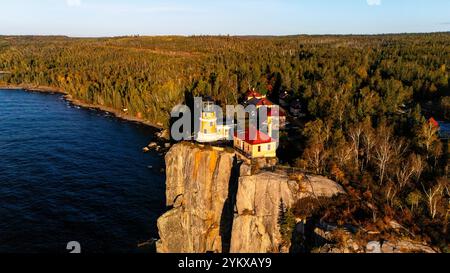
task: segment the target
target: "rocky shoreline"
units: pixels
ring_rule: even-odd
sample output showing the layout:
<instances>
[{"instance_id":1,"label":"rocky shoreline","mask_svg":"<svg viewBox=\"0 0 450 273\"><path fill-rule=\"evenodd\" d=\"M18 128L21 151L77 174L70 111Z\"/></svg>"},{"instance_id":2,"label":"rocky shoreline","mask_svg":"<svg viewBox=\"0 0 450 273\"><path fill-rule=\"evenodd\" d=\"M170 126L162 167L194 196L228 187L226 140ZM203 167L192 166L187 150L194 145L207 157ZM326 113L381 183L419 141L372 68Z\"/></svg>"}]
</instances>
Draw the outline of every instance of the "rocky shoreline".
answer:
<instances>
[{"instance_id":1,"label":"rocky shoreline","mask_svg":"<svg viewBox=\"0 0 450 273\"><path fill-rule=\"evenodd\" d=\"M78 99L73 98L70 94L63 90L58 88L47 86L39 86L26 84L20 85L0 85L0 89L7 90L22 90L28 92L48 93L53 94L60 94L64 95L65 100L73 105L78 106L84 108L107 112L117 118L123 120L138 123L150 127L155 130L154 136L155 140L148 145L147 147L152 147L156 142L157 146L155 147L160 147L157 151L163 156L165 153L163 147L167 147L170 141L170 137L167 130L161 125L152 123L146 120L138 118L122 112L118 110L111 107L88 103L82 101ZM145 152L147 151L145 146L143 150Z\"/></svg>"}]
</instances>

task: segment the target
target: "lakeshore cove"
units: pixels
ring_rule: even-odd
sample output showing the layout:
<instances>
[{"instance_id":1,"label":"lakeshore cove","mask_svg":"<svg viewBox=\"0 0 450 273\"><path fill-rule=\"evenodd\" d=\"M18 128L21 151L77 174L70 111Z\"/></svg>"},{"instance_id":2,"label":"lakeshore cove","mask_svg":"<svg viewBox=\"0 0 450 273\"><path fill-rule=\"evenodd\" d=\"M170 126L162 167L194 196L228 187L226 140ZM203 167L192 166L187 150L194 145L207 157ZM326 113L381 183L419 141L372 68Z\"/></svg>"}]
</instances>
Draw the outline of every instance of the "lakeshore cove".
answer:
<instances>
[{"instance_id":1,"label":"lakeshore cove","mask_svg":"<svg viewBox=\"0 0 450 273\"><path fill-rule=\"evenodd\" d=\"M0 252L13 253L29 253L56 252L67 253L66 244L72 241L80 242L82 253L113 253L146 252L153 246L144 243L158 237L156 220L165 210L165 175L159 171L164 165L164 159L155 152L143 153L141 149L154 139L156 129L139 123L117 118L112 114L104 111L80 107L66 100L63 94L54 93L28 92L21 90L0 90L0 197L2 201L0 207ZM145 247L138 247L142 242Z\"/></svg>"}]
</instances>

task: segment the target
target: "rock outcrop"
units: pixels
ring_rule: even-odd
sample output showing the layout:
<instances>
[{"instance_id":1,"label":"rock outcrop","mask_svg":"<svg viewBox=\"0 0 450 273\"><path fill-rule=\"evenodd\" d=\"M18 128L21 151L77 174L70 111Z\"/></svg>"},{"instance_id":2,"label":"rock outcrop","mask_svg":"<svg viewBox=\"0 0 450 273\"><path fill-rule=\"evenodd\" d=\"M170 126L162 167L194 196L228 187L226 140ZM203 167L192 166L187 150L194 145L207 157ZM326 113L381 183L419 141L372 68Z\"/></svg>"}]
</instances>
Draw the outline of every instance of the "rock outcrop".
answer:
<instances>
[{"instance_id":1,"label":"rock outcrop","mask_svg":"<svg viewBox=\"0 0 450 273\"><path fill-rule=\"evenodd\" d=\"M352 228L348 227L341 230L335 225L323 222L307 221L305 230L305 222L299 221L292 236L303 236L305 242L300 245L294 243L289 250L285 247L281 247L282 243L279 224L280 205L291 207L304 198L330 197L344 192L341 186L333 181L321 176L306 176L300 173L293 174L279 167L269 171L256 172L248 165L238 162L233 149L223 149L186 143L180 143L173 146L166 155L166 202L170 210L158 219L158 226L160 239L156 244L157 251L161 253L185 253L226 252L239 253L296 252L343 253L399 253L412 252L431 253L437 251L426 244L402 237L389 239L389 241L369 241L357 239Z\"/></svg>"},{"instance_id":2,"label":"rock outcrop","mask_svg":"<svg viewBox=\"0 0 450 273\"><path fill-rule=\"evenodd\" d=\"M426 244L421 242L414 241L407 239L402 239L404 240L386 241L387 242L372 241L368 243L365 249L365 253L436 253L438 252Z\"/></svg>"},{"instance_id":3,"label":"rock outcrop","mask_svg":"<svg viewBox=\"0 0 450 273\"><path fill-rule=\"evenodd\" d=\"M393 253L439 253L438 249L434 249L425 243L416 241L409 239L398 239L387 241L371 241L366 244L362 245L355 240L350 238L343 244L336 245L330 244L326 244L319 248L312 251L312 252L325 253L369 253L373 254L386 253L390 254Z\"/></svg>"},{"instance_id":4,"label":"rock outcrop","mask_svg":"<svg viewBox=\"0 0 450 273\"><path fill-rule=\"evenodd\" d=\"M203 148L189 143L182 143L173 146L166 155L166 202L168 207L174 207L159 218L157 223L161 239L157 243L157 251L163 253L187 253L222 252L222 239L227 231L221 222L229 210L226 206L229 193L229 188L231 173L233 169L234 153L207 148Z\"/></svg>"},{"instance_id":5,"label":"rock outcrop","mask_svg":"<svg viewBox=\"0 0 450 273\"><path fill-rule=\"evenodd\" d=\"M284 172L264 172L259 174L243 176L239 177L239 182L236 203L236 212L232 227L231 252L236 253L256 253L279 252L283 250L280 247L282 242L278 224L279 216L279 209L282 201L288 207L293 206L299 199L307 197L330 197L339 193L343 193L343 189L336 183L326 178L318 176L307 177L297 180L291 180L289 176Z\"/></svg>"},{"instance_id":6,"label":"rock outcrop","mask_svg":"<svg viewBox=\"0 0 450 273\"><path fill-rule=\"evenodd\" d=\"M316 223L312 232L312 234L308 234L309 239L314 241L313 246L310 252L319 253L436 253L440 251L433 248L426 243L418 240L400 232L403 227L393 220L391 226L394 228L398 227L396 230L397 234L392 233L388 240L381 238L376 239L369 234L363 235L365 233L355 227L349 225L345 228L340 227L320 221L320 223Z\"/></svg>"},{"instance_id":7,"label":"rock outcrop","mask_svg":"<svg viewBox=\"0 0 450 273\"><path fill-rule=\"evenodd\" d=\"M291 206L300 198L311 196L330 196L344 191L339 185L332 181L323 177L305 177L293 180L284 171L274 172L264 172L253 175L249 174L250 167L246 165L240 166L232 151L220 150L187 143L181 143L173 146L166 156L166 194L167 206L174 207L159 218L158 223L159 234L161 239L157 242L157 252L166 253L237 252L235 253L256 252L262 253L278 251L281 242L278 224L278 215L281 199L287 206Z\"/></svg>"}]
</instances>

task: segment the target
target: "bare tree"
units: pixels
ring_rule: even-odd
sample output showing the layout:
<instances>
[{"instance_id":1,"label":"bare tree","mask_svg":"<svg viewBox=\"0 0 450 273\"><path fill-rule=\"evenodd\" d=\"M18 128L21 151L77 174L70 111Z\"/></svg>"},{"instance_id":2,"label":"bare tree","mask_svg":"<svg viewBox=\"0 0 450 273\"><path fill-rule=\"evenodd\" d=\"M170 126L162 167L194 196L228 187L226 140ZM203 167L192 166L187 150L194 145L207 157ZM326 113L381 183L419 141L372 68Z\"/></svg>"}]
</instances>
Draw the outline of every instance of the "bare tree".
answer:
<instances>
[{"instance_id":1,"label":"bare tree","mask_svg":"<svg viewBox=\"0 0 450 273\"><path fill-rule=\"evenodd\" d=\"M417 133L418 137L418 142L419 146L420 146L426 150L427 154L427 159L432 155L434 146L439 143L438 132L438 128L431 123L432 122L425 121L419 129Z\"/></svg>"},{"instance_id":2,"label":"bare tree","mask_svg":"<svg viewBox=\"0 0 450 273\"><path fill-rule=\"evenodd\" d=\"M414 174L414 171L412 167L411 166L411 162L408 160L404 166L399 165L395 173L396 178L398 182L398 185L400 189L404 188L408 183Z\"/></svg>"},{"instance_id":3,"label":"bare tree","mask_svg":"<svg viewBox=\"0 0 450 273\"><path fill-rule=\"evenodd\" d=\"M316 174L320 174L322 173L325 162L325 160L328 154L326 150L324 149L324 145L320 143L313 143L306 148L303 156L306 161L308 165Z\"/></svg>"},{"instance_id":4,"label":"bare tree","mask_svg":"<svg viewBox=\"0 0 450 273\"><path fill-rule=\"evenodd\" d=\"M426 197L430 215L433 219L435 218L438 210L438 204L443 194L445 187L443 183L437 183L436 185L426 190L422 183L422 186Z\"/></svg>"},{"instance_id":5,"label":"bare tree","mask_svg":"<svg viewBox=\"0 0 450 273\"><path fill-rule=\"evenodd\" d=\"M327 142L331 136L331 124L326 122L324 123L322 120L318 119L314 121L306 124L304 132L308 139L308 145L304 152L303 157L307 164L312 169L318 174L322 173L328 153L325 147Z\"/></svg>"},{"instance_id":6,"label":"bare tree","mask_svg":"<svg viewBox=\"0 0 450 273\"><path fill-rule=\"evenodd\" d=\"M435 169L438 164L439 159L442 154L443 148L442 142L439 141L434 144L432 148L431 154L434 160L434 168L435 166Z\"/></svg>"},{"instance_id":7,"label":"bare tree","mask_svg":"<svg viewBox=\"0 0 450 273\"><path fill-rule=\"evenodd\" d=\"M380 125L377 134L377 142L375 146L374 153L374 158L375 164L378 170L379 181L381 186L383 184L384 180L389 164L393 163L394 159L398 159L403 152L404 152L405 148L404 142L395 140L392 134L392 129L384 125Z\"/></svg>"},{"instance_id":8,"label":"bare tree","mask_svg":"<svg viewBox=\"0 0 450 273\"><path fill-rule=\"evenodd\" d=\"M338 166L342 168L342 167L346 166L349 161L351 160L353 151L352 147L347 143L343 143L337 147L334 153L335 156L334 157Z\"/></svg>"},{"instance_id":9,"label":"bare tree","mask_svg":"<svg viewBox=\"0 0 450 273\"><path fill-rule=\"evenodd\" d=\"M421 155L411 154L406 160L402 162L404 164L398 164L395 173L395 175L399 185L400 190L401 189L407 185L411 180L414 176L418 179L419 179L423 170L423 161L420 156Z\"/></svg>"},{"instance_id":10,"label":"bare tree","mask_svg":"<svg viewBox=\"0 0 450 273\"><path fill-rule=\"evenodd\" d=\"M414 174L416 181L420 181L420 180L422 173L426 167L426 164L422 157L422 156L416 154L412 154L411 159L412 169L414 170Z\"/></svg>"},{"instance_id":11,"label":"bare tree","mask_svg":"<svg viewBox=\"0 0 450 273\"><path fill-rule=\"evenodd\" d=\"M364 165L367 166L372 159L373 150L375 146L376 142L376 137L373 131L374 131L371 125L370 124L366 124L362 137L362 141L363 151L365 155L365 160Z\"/></svg>"},{"instance_id":12,"label":"bare tree","mask_svg":"<svg viewBox=\"0 0 450 273\"><path fill-rule=\"evenodd\" d=\"M385 192L385 196L387 201L390 206L393 206L394 204L395 199L398 193L398 188L393 182L389 182L386 188Z\"/></svg>"},{"instance_id":13,"label":"bare tree","mask_svg":"<svg viewBox=\"0 0 450 273\"><path fill-rule=\"evenodd\" d=\"M359 157L361 141L364 130L363 124L362 123L358 123L358 124L352 127L349 131L349 135L351 142L354 155L355 163L355 164L359 169Z\"/></svg>"}]
</instances>

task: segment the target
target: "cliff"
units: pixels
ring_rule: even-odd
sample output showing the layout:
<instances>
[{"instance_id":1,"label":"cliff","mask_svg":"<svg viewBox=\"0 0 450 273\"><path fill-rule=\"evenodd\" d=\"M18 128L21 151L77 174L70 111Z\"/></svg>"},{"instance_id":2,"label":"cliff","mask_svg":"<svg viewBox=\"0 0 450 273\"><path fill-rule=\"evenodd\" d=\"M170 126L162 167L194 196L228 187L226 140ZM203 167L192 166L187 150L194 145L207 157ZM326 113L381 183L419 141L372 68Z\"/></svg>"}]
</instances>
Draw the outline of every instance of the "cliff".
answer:
<instances>
[{"instance_id":1,"label":"cliff","mask_svg":"<svg viewBox=\"0 0 450 273\"><path fill-rule=\"evenodd\" d=\"M330 197L339 193L344 193L340 185L326 178L319 176L306 176L299 180L292 180L286 172L264 172L254 175L244 175L242 172L239 181L236 203L236 212L233 223L232 229L231 252L236 253L253 253L284 252L288 250L281 248L282 241L278 223L281 201L288 207L292 207L298 200L307 197Z\"/></svg>"},{"instance_id":2,"label":"cliff","mask_svg":"<svg viewBox=\"0 0 450 273\"><path fill-rule=\"evenodd\" d=\"M188 143L181 143L173 146L166 156L166 191L167 205L172 208L158 219L158 226L160 239L157 243L157 251L162 253L173 252L177 253L232 252L238 253L249 252L266 253L280 251L281 237L278 225L278 216L281 199L287 206L291 206L300 198L311 196L323 196L328 197L343 191L339 185L332 181L323 177L305 177L300 180L291 180L289 175L285 171L273 172L263 172L250 176L249 166L240 164L236 158L232 150L228 151L202 147Z\"/></svg>"},{"instance_id":3,"label":"cliff","mask_svg":"<svg viewBox=\"0 0 450 273\"><path fill-rule=\"evenodd\" d=\"M173 252L177 253L222 252L224 239L229 233L229 226L224 224L224 219L231 214L229 196L229 191L234 163L234 153L204 148L187 143L182 143L173 146L166 155L166 194L167 206L173 208L158 219L158 226L160 239L157 243L157 251L164 253Z\"/></svg>"},{"instance_id":4,"label":"cliff","mask_svg":"<svg viewBox=\"0 0 450 273\"><path fill-rule=\"evenodd\" d=\"M392 237L388 240L371 241L370 236L366 238L355 237L355 231L350 231L354 228L343 228L330 223L309 221L305 224L298 220L293 232L293 244L290 249L283 245L279 224L280 203L292 208L298 201L303 199L307 202L313 198L326 198L344 192L341 186L333 181L321 176L309 176L299 173L294 174L280 168L270 171L250 172L251 167L239 161L232 149L223 149L186 143L180 143L173 146L166 155L166 200L169 210L157 220L160 238L156 245L158 253L198 253L213 252L252 253L285 252L356 253L437 252L427 244L402 236ZM393 228L398 229L398 224L393 223ZM294 238L303 238L298 241Z\"/></svg>"}]
</instances>

